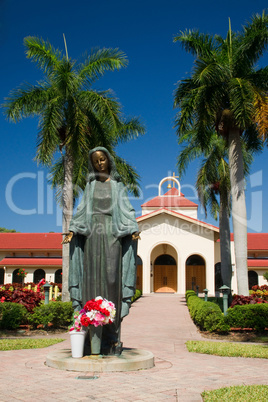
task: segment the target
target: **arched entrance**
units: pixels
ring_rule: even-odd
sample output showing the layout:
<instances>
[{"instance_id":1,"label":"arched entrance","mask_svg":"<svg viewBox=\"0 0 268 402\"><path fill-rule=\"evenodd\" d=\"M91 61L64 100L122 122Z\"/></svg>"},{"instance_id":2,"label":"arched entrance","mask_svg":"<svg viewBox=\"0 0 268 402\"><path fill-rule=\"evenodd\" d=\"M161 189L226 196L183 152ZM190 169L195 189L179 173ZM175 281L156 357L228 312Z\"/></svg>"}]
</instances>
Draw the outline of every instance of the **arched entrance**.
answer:
<instances>
[{"instance_id":1,"label":"arched entrance","mask_svg":"<svg viewBox=\"0 0 268 402\"><path fill-rule=\"evenodd\" d=\"M0 285L3 285L4 283L4 268L0 268Z\"/></svg>"},{"instance_id":2,"label":"arched entrance","mask_svg":"<svg viewBox=\"0 0 268 402\"><path fill-rule=\"evenodd\" d=\"M12 277L12 283L17 283L22 284L23 282L23 277L18 275L19 271L19 269L15 269L13 272Z\"/></svg>"},{"instance_id":3,"label":"arched entrance","mask_svg":"<svg viewBox=\"0 0 268 402\"><path fill-rule=\"evenodd\" d=\"M42 269L38 269L34 271L34 283L38 283L41 279L45 278L45 271Z\"/></svg>"},{"instance_id":4,"label":"arched entrance","mask_svg":"<svg viewBox=\"0 0 268 402\"><path fill-rule=\"evenodd\" d=\"M136 289L143 290L143 276L142 261L140 257L138 255L137 258L137 274L136 285Z\"/></svg>"},{"instance_id":5,"label":"arched entrance","mask_svg":"<svg viewBox=\"0 0 268 402\"><path fill-rule=\"evenodd\" d=\"M54 282L60 284L62 284L62 269L58 269L55 273L55 278Z\"/></svg>"},{"instance_id":6,"label":"arched entrance","mask_svg":"<svg viewBox=\"0 0 268 402\"><path fill-rule=\"evenodd\" d=\"M171 255L163 254L156 258L154 265L154 292L174 293L177 292L177 267L175 259Z\"/></svg>"},{"instance_id":7,"label":"arched entrance","mask_svg":"<svg viewBox=\"0 0 268 402\"><path fill-rule=\"evenodd\" d=\"M258 285L258 276L257 272L253 271L248 271L248 276L249 286L249 290L253 289L252 288L252 286Z\"/></svg>"},{"instance_id":8,"label":"arched entrance","mask_svg":"<svg viewBox=\"0 0 268 402\"><path fill-rule=\"evenodd\" d=\"M219 288L224 285L223 284L221 272L221 262L219 262L215 264L215 291L219 291Z\"/></svg>"},{"instance_id":9,"label":"arched entrance","mask_svg":"<svg viewBox=\"0 0 268 402\"><path fill-rule=\"evenodd\" d=\"M192 255L187 259L186 264L186 290L196 290L196 286L198 286L200 291L202 292L206 287L206 275L205 262L203 258L201 256L197 255Z\"/></svg>"}]
</instances>

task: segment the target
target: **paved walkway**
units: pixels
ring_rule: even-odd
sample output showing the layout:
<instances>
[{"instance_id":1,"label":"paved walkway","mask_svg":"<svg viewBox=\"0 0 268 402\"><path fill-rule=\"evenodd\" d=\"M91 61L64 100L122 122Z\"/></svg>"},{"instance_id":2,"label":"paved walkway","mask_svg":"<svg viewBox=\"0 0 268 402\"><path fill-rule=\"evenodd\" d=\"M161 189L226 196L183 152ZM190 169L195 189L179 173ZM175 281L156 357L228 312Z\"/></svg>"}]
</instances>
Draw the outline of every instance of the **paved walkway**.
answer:
<instances>
[{"instance_id":1,"label":"paved walkway","mask_svg":"<svg viewBox=\"0 0 268 402\"><path fill-rule=\"evenodd\" d=\"M197 331L189 316L184 297L171 294L151 294L144 296L133 305L130 315L123 321L122 330L122 340L125 347L140 348L152 351L155 356L155 367L151 369L132 372L114 373L84 373L63 371L47 367L44 363L48 352L56 348L70 349L69 334L62 335L67 341L45 349L0 352L0 402L21 401L33 402L64 401L114 401L118 402L129 401L201 401L201 392L226 386L248 384L268 384L268 361L263 359L229 358L189 353L184 345L186 340L202 340L201 336ZM98 377L94 379L79 379L78 376Z\"/></svg>"}]
</instances>

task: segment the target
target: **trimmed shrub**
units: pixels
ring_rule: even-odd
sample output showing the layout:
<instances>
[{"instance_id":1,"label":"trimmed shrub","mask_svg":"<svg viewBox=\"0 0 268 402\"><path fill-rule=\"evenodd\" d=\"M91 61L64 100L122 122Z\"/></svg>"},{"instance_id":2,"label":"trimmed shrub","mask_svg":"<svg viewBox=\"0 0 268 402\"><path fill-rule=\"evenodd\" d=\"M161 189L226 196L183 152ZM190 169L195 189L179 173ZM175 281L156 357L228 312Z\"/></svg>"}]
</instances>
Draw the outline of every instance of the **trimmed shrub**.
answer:
<instances>
[{"instance_id":1,"label":"trimmed shrub","mask_svg":"<svg viewBox=\"0 0 268 402\"><path fill-rule=\"evenodd\" d=\"M210 302L212 302L218 305L219 305L220 308L223 313L223 298L221 297L209 297L206 299ZM204 298L203 299L204 301Z\"/></svg>"},{"instance_id":2,"label":"trimmed shrub","mask_svg":"<svg viewBox=\"0 0 268 402\"><path fill-rule=\"evenodd\" d=\"M68 327L72 321L73 319L73 315L74 311L72 306L72 302L64 302L58 301L60 302L50 302L49 305L51 307L51 311L53 315L53 318L52 323L54 328L64 327Z\"/></svg>"},{"instance_id":3,"label":"trimmed shrub","mask_svg":"<svg viewBox=\"0 0 268 402\"><path fill-rule=\"evenodd\" d=\"M142 296L142 291L138 289L136 289L135 294L131 299L131 303L132 303L134 302Z\"/></svg>"},{"instance_id":4,"label":"trimmed shrub","mask_svg":"<svg viewBox=\"0 0 268 402\"><path fill-rule=\"evenodd\" d=\"M232 308L237 305L244 305L253 304L264 303L268 303L268 301L266 301L266 291L265 293L260 291L251 291L251 293L253 293L248 296L238 295L234 295L233 298L230 308Z\"/></svg>"},{"instance_id":5,"label":"trimmed shrub","mask_svg":"<svg viewBox=\"0 0 268 402\"><path fill-rule=\"evenodd\" d=\"M251 328L257 331L262 331L266 328L268 328L268 303L256 303L258 304L237 305L232 308L228 308L227 313L226 320L230 327L237 328Z\"/></svg>"},{"instance_id":6,"label":"trimmed shrub","mask_svg":"<svg viewBox=\"0 0 268 402\"><path fill-rule=\"evenodd\" d=\"M6 285L0 289L0 299L3 299L5 303L6 302L10 302L23 305L30 313L35 308L33 307L39 306L44 298L45 297L41 293L35 292L31 290L25 289L15 289L11 286Z\"/></svg>"},{"instance_id":7,"label":"trimmed shrub","mask_svg":"<svg viewBox=\"0 0 268 402\"><path fill-rule=\"evenodd\" d=\"M186 293L186 301L188 305L188 299L192 296L196 296L196 292L192 290L187 290Z\"/></svg>"},{"instance_id":8,"label":"trimmed shrub","mask_svg":"<svg viewBox=\"0 0 268 402\"><path fill-rule=\"evenodd\" d=\"M56 328L68 327L71 323L73 319L73 313L72 302L60 302L51 302L48 304L42 304L41 306L34 308L33 313L29 317L29 323L36 328L44 327L45 328L51 327Z\"/></svg>"},{"instance_id":9,"label":"trimmed shrub","mask_svg":"<svg viewBox=\"0 0 268 402\"><path fill-rule=\"evenodd\" d=\"M29 318L29 324L30 324L35 328L46 328L51 324L52 324L53 319L53 315L49 307L50 302L48 305L43 304L40 306L34 308L32 313L30 317Z\"/></svg>"},{"instance_id":10,"label":"trimmed shrub","mask_svg":"<svg viewBox=\"0 0 268 402\"><path fill-rule=\"evenodd\" d=\"M27 322L27 318L28 314L27 309L22 305L17 303L7 302L3 302L5 303L0 303L0 328L3 329L13 330L18 328L23 323Z\"/></svg>"},{"instance_id":11,"label":"trimmed shrub","mask_svg":"<svg viewBox=\"0 0 268 402\"><path fill-rule=\"evenodd\" d=\"M216 303L210 302L206 302L198 297L195 292L190 290L186 292L186 299L190 315L193 320L195 324L199 326L201 330L206 330L210 332L228 332L230 328L228 324L225 321L224 316L220 308Z\"/></svg>"}]
</instances>

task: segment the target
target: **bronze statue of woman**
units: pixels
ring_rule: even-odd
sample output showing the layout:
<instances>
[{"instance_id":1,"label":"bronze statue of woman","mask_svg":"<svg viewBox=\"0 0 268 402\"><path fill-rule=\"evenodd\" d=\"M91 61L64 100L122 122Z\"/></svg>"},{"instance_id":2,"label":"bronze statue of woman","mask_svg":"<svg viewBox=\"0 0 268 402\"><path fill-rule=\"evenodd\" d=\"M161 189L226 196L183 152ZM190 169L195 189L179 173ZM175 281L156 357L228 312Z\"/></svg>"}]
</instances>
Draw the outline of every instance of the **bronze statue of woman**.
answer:
<instances>
[{"instance_id":1,"label":"bronze statue of woman","mask_svg":"<svg viewBox=\"0 0 268 402\"><path fill-rule=\"evenodd\" d=\"M63 243L70 243L69 293L75 310L80 310L87 301L98 296L101 296L114 303L116 308L116 317L114 323L103 326L102 345L102 354L121 354L122 346L120 339L120 327L122 318L128 314L132 296L135 294L136 276L137 239L139 238L138 227L135 217L135 212L129 201L126 190L116 169L114 160L106 148L98 147L89 152L89 172L88 181L80 204L70 223L69 232L64 238Z\"/></svg>"}]
</instances>

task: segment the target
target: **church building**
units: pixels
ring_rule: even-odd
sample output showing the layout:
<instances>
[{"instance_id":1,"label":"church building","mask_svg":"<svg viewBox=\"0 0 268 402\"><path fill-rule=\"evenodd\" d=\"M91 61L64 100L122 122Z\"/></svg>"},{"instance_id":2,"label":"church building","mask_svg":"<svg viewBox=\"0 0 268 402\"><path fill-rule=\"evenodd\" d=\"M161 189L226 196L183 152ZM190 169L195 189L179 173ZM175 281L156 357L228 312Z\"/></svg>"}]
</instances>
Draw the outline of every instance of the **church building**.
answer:
<instances>
[{"instance_id":1,"label":"church building","mask_svg":"<svg viewBox=\"0 0 268 402\"><path fill-rule=\"evenodd\" d=\"M174 177L165 177L159 184L157 196L142 205L142 215L137 218L141 238L138 243L137 276L137 288L142 290L143 294L156 292L184 294L187 289L199 290L201 294L205 288L209 290L209 295L214 295L222 285L220 271L220 251L219 228L198 219L198 204L187 199L181 192L180 182ZM25 268L27 275L24 282L37 282L44 277L48 282L61 283L61 245L62 237L60 233L0 233L0 284L17 282L21 279L17 275L19 268ZM268 270L268 233L248 233L248 268L249 286L267 284L262 275ZM237 294L237 286L233 239L231 235L232 269L232 292ZM165 182L169 183L167 192L163 191L162 187Z\"/></svg>"},{"instance_id":2,"label":"church building","mask_svg":"<svg viewBox=\"0 0 268 402\"><path fill-rule=\"evenodd\" d=\"M220 253L219 228L198 219L198 205L189 200L181 193L179 181L173 177L166 177L159 183L158 196L142 205L142 215L137 219L141 233L141 240L138 246L138 260L137 287L142 288L144 293L159 292L172 292L184 294L186 290L198 288L202 294L204 289L208 289L210 294L214 295L222 285L220 271ZM250 288L255 284L261 285L267 283L263 276L268 269L268 233L248 233L248 271ZM237 286L233 237L231 235L232 269L232 292L237 294ZM166 182L173 182L173 186L169 185L170 189L162 195L162 185Z\"/></svg>"}]
</instances>

